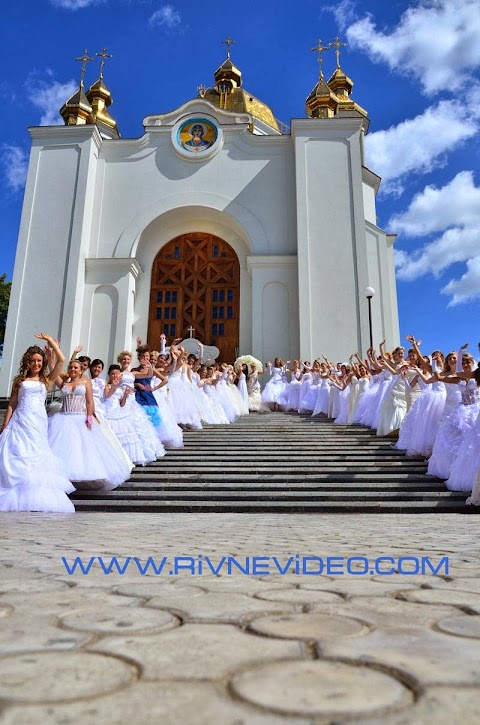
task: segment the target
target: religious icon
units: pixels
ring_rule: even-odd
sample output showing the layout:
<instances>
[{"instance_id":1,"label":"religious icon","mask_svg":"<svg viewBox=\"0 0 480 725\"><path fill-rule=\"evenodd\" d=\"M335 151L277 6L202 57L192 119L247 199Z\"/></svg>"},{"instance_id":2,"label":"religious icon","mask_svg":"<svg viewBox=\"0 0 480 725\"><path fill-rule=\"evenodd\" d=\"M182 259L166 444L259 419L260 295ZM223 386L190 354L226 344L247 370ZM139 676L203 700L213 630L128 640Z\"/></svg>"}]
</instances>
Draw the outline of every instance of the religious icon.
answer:
<instances>
[{"instance_id":1,"label":"religious icon","mask_svg":"<svg viewBox=\"0 0 480 725\"><path fill-rule=\"evenodd\" d=\"M217 137L217 131L214 125L210 122L203 119L194 119L187 122L181 126L178 132L178 137L179 145L188 152L199 153L211 147Z\"/></svg>"}]
</instances>

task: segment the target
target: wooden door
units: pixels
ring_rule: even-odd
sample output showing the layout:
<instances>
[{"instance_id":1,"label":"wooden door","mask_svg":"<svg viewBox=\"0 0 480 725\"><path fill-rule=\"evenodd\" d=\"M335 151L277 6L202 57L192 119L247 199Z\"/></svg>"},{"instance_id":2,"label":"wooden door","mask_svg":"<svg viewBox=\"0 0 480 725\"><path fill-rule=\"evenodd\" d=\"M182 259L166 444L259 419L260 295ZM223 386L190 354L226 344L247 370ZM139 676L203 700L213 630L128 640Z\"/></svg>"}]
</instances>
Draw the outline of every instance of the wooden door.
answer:
<instances>
[{"instance_id":1,"label":"wooden door","mask_svg":"<svg viewBox=\"0 0 480 725\"><path fill-rule=\"evenodd\" d=\"M160 333L166 333L168 344L176 337L186 338L190 336L190 327L194 330L191 335L205 344L218 346L220 353L219 361L233 361L237 355L239 343L239 303L240 281L239 262L235 252L225 241L213 235L202 233L191 233L177 237L162 248L155 259L152 270L148 341L154 349L158 349Z\"/></svg>"}]
</instances>

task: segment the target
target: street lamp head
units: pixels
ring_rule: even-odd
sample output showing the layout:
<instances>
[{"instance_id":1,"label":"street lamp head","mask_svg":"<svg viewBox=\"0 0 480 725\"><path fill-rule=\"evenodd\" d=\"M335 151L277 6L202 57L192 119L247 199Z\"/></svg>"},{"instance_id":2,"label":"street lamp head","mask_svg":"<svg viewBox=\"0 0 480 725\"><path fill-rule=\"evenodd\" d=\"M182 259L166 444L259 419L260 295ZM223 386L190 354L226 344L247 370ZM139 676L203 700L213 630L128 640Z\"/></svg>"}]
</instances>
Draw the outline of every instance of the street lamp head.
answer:
<instances>
[{"instance_id":1,"label":"street lamp head","mask_svg":"<svg viewBox=\"0 0 480 725\"><path fill-rule=\"evenodd\" d=\"M370 287L366 287L365 291L365 295L367 298L371 298L375 295L375 291L374 288Z\"/></svg>"}]
</instances>

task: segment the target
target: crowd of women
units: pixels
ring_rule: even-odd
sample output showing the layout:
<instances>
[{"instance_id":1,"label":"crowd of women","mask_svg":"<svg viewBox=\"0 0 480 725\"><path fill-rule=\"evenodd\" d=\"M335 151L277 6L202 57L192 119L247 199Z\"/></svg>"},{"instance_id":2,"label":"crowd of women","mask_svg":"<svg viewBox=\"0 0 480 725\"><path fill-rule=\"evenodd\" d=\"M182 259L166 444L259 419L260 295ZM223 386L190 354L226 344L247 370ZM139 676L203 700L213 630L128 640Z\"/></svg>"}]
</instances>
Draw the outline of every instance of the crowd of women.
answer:
<instances>
[{"instance_id":1,"label":"crowd of women","mask_svg":"<svg viewBox=\"0 0 480 725\"><path fill-rule=\"evenodd\" d=\"M314 416L322 414L342 425L357 424L375 429L378 436L399 437L394 447L405 451L407 456L421 456L428 459L428 473L446 480L448 490L472 492L466 502L480 506L480 369L465 345L445 355L437 349L430 355L423 355L420 349L421 341L407 335L411 348L398 347L390 353L384 350L385 342L380 345L379 354L371 347L363 361L356 352L347 362L334 364L324 357L313 362L294 360L291 369L278 358L269 366L270 378L262 393L262 400L273 410L293 411Z\"/></svg>"},{"instance_id":2,"label":"crowd of women","mask_svg":"<svg viewBox=\"0 0 480 725\"><path fill-rule=\"evenodd\" d=\"M236 372L232 365L202 365L202 345L196 356L173 342L167 355L162 335L162 352L153 352L138 339L137 365L131 368L132 356L129 351L122 351L103 377L104 365L103 360L77 355L83 350L80 346L75 349L65 371L66 358L55 339L41 332L35 336L47 343L44 347L33 345L23 355L3 424L0 439L0 511L36 511L69 512L75 509L67 494L77 489L111 490L125 482L135 465L143 465L163 457L167 449L183 447L183 429L201 429L203 424L230 424L239 416L249 414L249 407L261 409L260 386L254 369L239 365ZM61 400L45 406L47 394L55 385L61 392Z\"/></svg>"},{"instance_id":3,"label":"crowd of women","mask_svg":"<svg viewBox=\"0 0 480 725\"><path fill-rule=\"evenodd\" d=\"M408 335L411 348L406 352L402 346L389 353L382 342L379 351L369 349L364 360L356 353L345 363L332 364L327 358L286 364L279 358L265 366L270 376L262 392L258 375L263 373L262 364L250 356L238 359L234 365L202 364L203 349L200 343L196 356L174 341L167 354L163 334L160 353L137 341L138 364L132 368L132 354L123 350L105 374L102 360L78 355L83 349L76 347L64 372L66 359L57 341L41 332L35 336L47 344L43 347L35 345L24 352L0 435L0 511L36 511L69 512L75 510L67 494L77 489L111 490L127 481L134 465L144 465L165 456L166 449L182 447L184 429L201 429L203 424L230 424L239 416L270 410L294 411L315 416L322 414L342 425L356 424L375 428L378 436L399 436L395 446L410 455L429 458L428 473L444 479L449 490L472 492L467 502L480 505L480 369L465 348L444 355L436 349L429 357L421 353L419 341ZM56 385L62 398L45 409L46 393Z\"/></svg>"}]
</instances>

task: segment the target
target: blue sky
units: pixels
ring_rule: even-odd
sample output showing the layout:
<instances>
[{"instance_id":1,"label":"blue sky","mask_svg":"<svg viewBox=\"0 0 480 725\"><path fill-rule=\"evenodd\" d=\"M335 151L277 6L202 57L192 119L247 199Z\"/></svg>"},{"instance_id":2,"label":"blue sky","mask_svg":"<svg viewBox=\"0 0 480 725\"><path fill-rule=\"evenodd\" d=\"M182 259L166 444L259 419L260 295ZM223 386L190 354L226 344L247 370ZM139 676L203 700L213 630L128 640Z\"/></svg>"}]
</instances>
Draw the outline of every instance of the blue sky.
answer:
<instances>
[{"instance_id":1,"label":"blue sky","mask_svg":"<svg viewBox=\"0 0 480 725\"><path fill-rule=\"evenodd\" d=\"M245 88L270 105L277 117L285 122L305 115L305 99L317 80L317 56L309 51L320 37L325 45L337 35L348 44L341 54L341 67L354 80L353 98L368 111L371 123L367 141L367 165L384 179L377 201L378 224L389 233L396 233L397 280L401 333L420 336L427 352L438 346L446 351L468 340L472 349L480 338L477 325L480 293L480 175L479 171L480 83L480 17L477 0L345 0L335 3L300 0L294 4L271 0L209 6L186 0L27 0L2 6L0 60L4 75L0 81L1 123L0 157L2 237L0 247L0 272L12 276L29 146L27 126L62 122L58 110L78 84L80 64L73 61L87 48L92 56L105 46L113 56L103 74L115 100L110 110L124 138L141 136L143 117L172 110L196 95L197 84L212 85L214 71L226 56L220 41L229 34L237 43L232 47L232 58L242 71ZM335 53L325 52L324 71L328 78L335 66ZM97 79L98 62L87 67L86 87Z\"/></svg>"}]
</instances>

